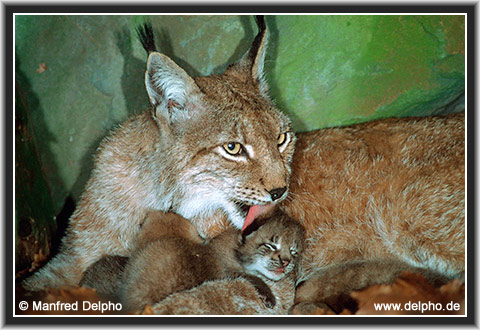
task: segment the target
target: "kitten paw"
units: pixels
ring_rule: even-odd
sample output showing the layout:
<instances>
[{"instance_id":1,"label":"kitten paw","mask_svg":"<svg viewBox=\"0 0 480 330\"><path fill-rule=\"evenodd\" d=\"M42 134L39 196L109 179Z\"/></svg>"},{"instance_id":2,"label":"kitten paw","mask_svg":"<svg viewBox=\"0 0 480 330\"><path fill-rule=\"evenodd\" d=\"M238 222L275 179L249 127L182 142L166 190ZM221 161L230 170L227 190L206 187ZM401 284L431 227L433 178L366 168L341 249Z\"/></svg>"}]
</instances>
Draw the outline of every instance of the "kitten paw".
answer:
<instances>
[{"instance_id":1,"label":"kitten paw","mask_svg":"<svg viewBox=\"0 0 480 330\"><path fill-rule=\"evenodd\" d=\"M275 307L276 303L276 299L273 295L269 289L269 292L259 292L260 297L266 307L271 309Z\"/></svg>"},{"instance_id":2,"label":"kitten paw","mask_svg":"<svg viewBox=\"0 0 480 330\"><path fill-rule=\"evenodd\" d=\"M274 307L276 303L276 299L271 290L266 284L264 281L257 277L252 275L245 275L244 277L254 286L257 292L261 299L264 303L267 308L272 308Z\"/></svg>"}]
</instances>

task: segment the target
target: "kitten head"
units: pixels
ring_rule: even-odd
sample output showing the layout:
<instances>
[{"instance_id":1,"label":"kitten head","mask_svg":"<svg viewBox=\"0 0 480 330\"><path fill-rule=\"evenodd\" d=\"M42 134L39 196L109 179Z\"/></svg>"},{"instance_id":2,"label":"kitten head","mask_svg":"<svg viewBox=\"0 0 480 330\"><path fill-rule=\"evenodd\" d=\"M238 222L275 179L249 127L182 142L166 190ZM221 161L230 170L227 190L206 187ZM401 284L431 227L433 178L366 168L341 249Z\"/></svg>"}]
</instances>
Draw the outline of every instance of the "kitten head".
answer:
<instances>
[{"instance_id":1,"label":"kitten head","mask_svg":"<svg viewBox=\"0 0 480 330\"><path fill-rule=\"evenodd\" d=\"M285 215L277 212L255 231L252 232L245 237L242 245L237 251L237 256L247 272L253 275L261 275L271 280L277 281L283 278L294 269L298 261L303 248L304 234L303 228L296 222L289 218Z\"/></svg>"},{"instance_id":2,"label":"kitten head","mask_svg":"<svg viewBox=\"0 0 480 330\"><path fill-rule=\"evenodd\" d=\"M261 18L257 22L260 30L248 52L237 62L229 66L223 74L193 78L166 56L150 50L145 78L146 87L152 106L152 114L159 127L165 147L168 151L165 175L176 179L175 192L169 192L173 197L172 210L193 222L201 233L207 232L211 221L203 221L219 210L223 211L235 227L242 228L250 206L276 203L286 198L291 169L290 165L294 149L295 138L289 119L274 106L268 95L268 87L264 79L263 71L266 43L266 27Z\"/></svg>"}]
</instances>

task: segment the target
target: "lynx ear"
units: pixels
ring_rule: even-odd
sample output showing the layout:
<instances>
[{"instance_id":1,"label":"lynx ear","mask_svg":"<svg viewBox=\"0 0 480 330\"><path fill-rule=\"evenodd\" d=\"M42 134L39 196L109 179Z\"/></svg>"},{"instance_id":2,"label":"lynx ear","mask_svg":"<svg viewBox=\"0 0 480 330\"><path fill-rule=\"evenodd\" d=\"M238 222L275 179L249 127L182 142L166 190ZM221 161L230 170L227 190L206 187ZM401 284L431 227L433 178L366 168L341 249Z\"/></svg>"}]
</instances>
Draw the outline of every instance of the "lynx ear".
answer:
<instances>
[{"instance_id":1,"label":"lynx ear","mask_svg":"<svg viewBox=\"0 0 480 330\"><path fill-rule=\"evenodd\" d=\"M265 21L263 16L256 16L255 18L259 31L253 42L251 47L247 53L241 58L237 65L243 68L248 68L253 79L258 85L261 93L268 98L268 86L264 78L264 64L267 42L267 31Z\"/></svg>"},{"instance_id":2,"label":"lynx ear","mask_svg":"<svg viewBox=\"0 0 480 330\"><path fill-rule=\"evenodd\" d=\"M201 91L190 76L181 68L165 55L155 52L149 54L147 62L147 69L145 75L145 83L147 92L151 103L155 110L155 117L164 116L170 123L190 118L190 112L200 101Z\"/></svg>"}]
</instances>

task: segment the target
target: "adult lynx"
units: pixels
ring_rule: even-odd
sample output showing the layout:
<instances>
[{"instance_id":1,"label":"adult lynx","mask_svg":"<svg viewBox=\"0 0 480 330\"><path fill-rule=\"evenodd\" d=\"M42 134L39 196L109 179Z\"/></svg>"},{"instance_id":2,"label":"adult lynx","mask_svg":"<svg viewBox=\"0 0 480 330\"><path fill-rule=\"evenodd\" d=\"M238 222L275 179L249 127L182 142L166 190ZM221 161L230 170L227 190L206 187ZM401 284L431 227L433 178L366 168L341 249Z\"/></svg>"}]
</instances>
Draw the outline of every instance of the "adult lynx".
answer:
<instances>
[{"instance_id":1,"label":"adult lynx","mask_svg":"<svg viewBox=\"0 0 480 330\"><path fill-rule=\"evenodd\" d=\"M153 37L149 29L144 30L143 41L149 52L145 82L152 109L129 119L102 141L96 156L94 169L79 203L71 219L59 253L38 272L24 282L24 287L31 290L77 284L86 268L105 255L130 255L142 221L149 210L173 211L190 220L203 236L210 235L222 222L224 217L237 228L242 228L247 217L251 220L267 209L267 205L283 200L287 194L295 138L288 118L274 107L268 96L268 88L263 78L266 32L263 18L258 18L260 30L248 52L236 63L229 66L223 74L193 78L166 56L154 51Z\"/></svg>"}]
</instances>

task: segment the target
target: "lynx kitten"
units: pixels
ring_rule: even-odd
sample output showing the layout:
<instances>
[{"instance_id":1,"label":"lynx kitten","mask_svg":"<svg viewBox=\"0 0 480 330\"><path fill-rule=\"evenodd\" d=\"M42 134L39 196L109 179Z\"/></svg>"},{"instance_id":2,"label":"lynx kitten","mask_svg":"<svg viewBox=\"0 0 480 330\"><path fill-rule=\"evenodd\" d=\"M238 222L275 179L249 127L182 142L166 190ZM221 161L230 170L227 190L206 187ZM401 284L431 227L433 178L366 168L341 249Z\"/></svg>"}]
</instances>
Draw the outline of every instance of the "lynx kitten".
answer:
<instances>
[{"instance_id":1,"label":"lynx kitten","mask_svg":"<svg viewBox=\"0 0 480 330\"><path fill-rule=\"evenodd\" d=\"M241 277L246 278L254 287L267 306L274 308L276 300L269 287L265 284L264 280L279 281L293 271L303 246L303 230L300 225L279 212L268 218L258 229L242 234L239 230L230 229L210 240L206 245L198 241L195 233L193 237L167 234L160 227L185 228L184 232L194 233L194 226L187 220L172 214L165 215L158 212L149 216L139 236L138 248L125 264L122 257L107 257L100 260L87 270L81 284L96 289L100 294L109 298L118 296L125 310L137 310L148 304L152 304L160 301L172 293L190 289L208 281ZM108 276L110 288L105 287L105 274L111 274L115 277Z\"/></svg>"}]
</instances>

